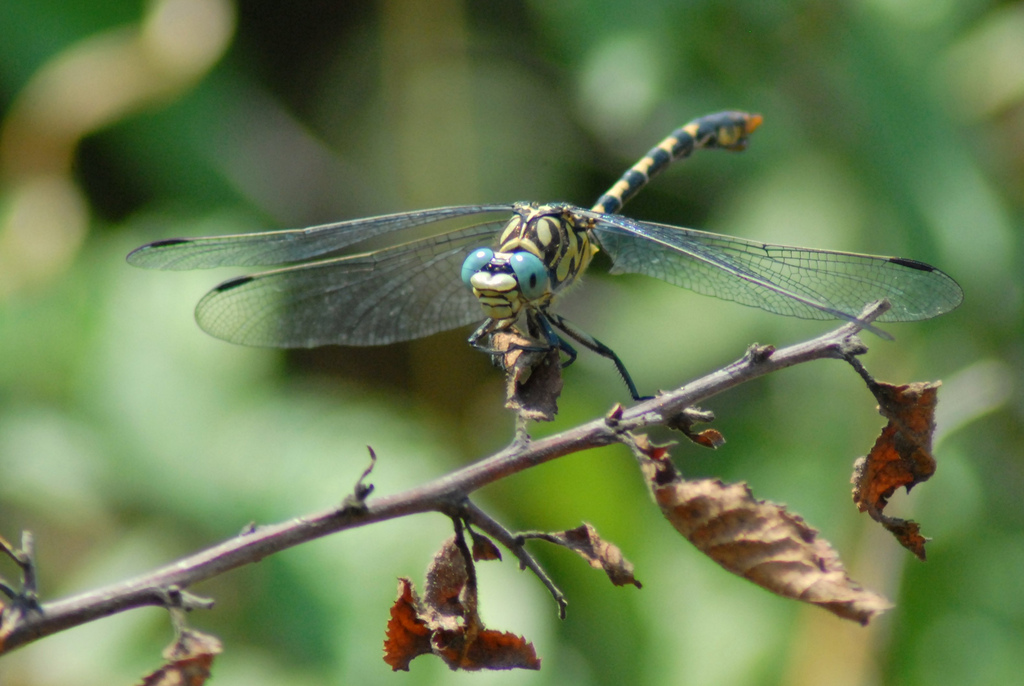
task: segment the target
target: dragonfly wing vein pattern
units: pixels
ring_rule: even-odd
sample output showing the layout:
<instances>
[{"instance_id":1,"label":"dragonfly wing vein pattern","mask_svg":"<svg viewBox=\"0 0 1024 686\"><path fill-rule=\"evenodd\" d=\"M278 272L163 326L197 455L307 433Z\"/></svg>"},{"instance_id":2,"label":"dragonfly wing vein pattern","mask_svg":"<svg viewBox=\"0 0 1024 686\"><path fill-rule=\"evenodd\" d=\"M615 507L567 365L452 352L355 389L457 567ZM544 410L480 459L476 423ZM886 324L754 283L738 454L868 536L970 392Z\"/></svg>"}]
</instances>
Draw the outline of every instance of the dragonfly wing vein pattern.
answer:
<instances>
[{"instance_id":1,"label":"dragonfly wing vein pattern","mask_svg":"<svg viewBox=\"0 0 1024 686\"><path fill-rule=\"evenodd\" d=\"M473 346L488 350L479 340L512 328L537 341L538 350L556 348L574 359L575 351L557 331L614 362L634 399L640 398L626 368L613 351L550 310L557 296L574 283L600 248L613 258L613 273L641 273L701 293L785 315L815 319L834 318L854 321L866 303L888 297L893 307L879 321L913 321L937 316L958 306L964 295L954 280L936 268L914 260L770 244L626 218L616 214L656 174L699 149L744 150L750 134L762 124L760 115L731 111L700 117L673 132L626 172L590 210L570 205L525 203L449 207L332 223L303 229L217 237L162 240L139 248L127 256L130 263L144 268L179 270L231 266L288 266L223 282L198 303L195 316L203 330L231 342L268 347L310 347L328 344L382 345L426 336L487 318L469 339ZM889 336L870 324L868 329Z\"/></svg>"},{"instance_id":2,"label":"dragonfly wing vein pattern","mask_svg":"<svg viewBox=\"0 0 1024 686\"><path fill-rule=\"evenodd\" d=\"M267 347L312 347L330 344L355 345L382 345L421 337L469 324L480 319L480 304L456 277L467 250L481 240L490 239L505 219L498 223L490 222L379 251L325 260L227 281L208 293L197 305L196 316L201 328L215 336L239 344Z\"/></svg>"},{"instance_id":3,"label":"dragonfly wing vein pattern","mask_svg":"<svg viewBox=\"0 0 1024 686\"><path fill-rule=\"evenodd\" d=\"M930 318L956 307L962 299L962 290L947 274L922 263L913 268L901 259L769 244L664 225L608 218L595 227L601 245L613 258L613 273L637 273L652 276L699 293L754 306L778 314L813 319L852 319L868 302L886 297L893 306L880 321L912 321Z\"/></svg>"}]
</instances>

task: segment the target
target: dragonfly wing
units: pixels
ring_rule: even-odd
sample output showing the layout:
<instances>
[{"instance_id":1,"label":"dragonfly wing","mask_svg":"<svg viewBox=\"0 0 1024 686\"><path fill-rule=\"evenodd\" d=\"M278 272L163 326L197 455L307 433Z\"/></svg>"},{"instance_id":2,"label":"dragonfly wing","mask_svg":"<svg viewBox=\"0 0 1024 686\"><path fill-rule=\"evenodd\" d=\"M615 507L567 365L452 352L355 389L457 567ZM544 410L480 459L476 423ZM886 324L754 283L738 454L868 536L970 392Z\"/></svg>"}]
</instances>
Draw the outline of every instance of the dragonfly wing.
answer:
<instances>
[{"instance_id":1,"label":"dragonfly wing","mask_svg":"<svg viewBox=\"0 0 1024 686\"><path fill-rule=\"evenodd\" d=\"M196 307L196 320L206 332L230 342L263 347L312 347L329 344L352 345L380 345L418 338L471 323L484 317L478 301L460 279L460 267L469 250L483 243L489 245L508 217L382 250L295 266L226 281L207 294Z\"/></svg>"},{"instance_id":2,"label":"dragonfly wing","mask_svg":"<svg viewBox=\"0 0 1024 686\"><path fill-rule=\"evenodd\" d=\"M613 273L642 273L700 293L786 315L814 319L854 319L867 303L887 297L892 306L880 321L911 321L931 318L958 307L964 294L952 277L929 265L912 260L770 244L682 228L595 214L595 230L600 244L613 258Z\"/></svg>"},{"instance_id":3,"label":"dragonfly wing","mask_svg":"<svg viewBox=\"0 0 1024 686\"><path fill-rule=\"evenodd\" d=\"M231 266L265 266L291 263L323 257L377 237L387 235L390 244L410 241L428 231L435 234L468 226L466 222L485 223L499 216L508 218L512 211L512 205L473 205L441 208L361 219L290 230L197 238L181 238L162 240L140 247L129 254L127 260L132 265L151 269L184 270Z\"/></svg>"}]
</instances>

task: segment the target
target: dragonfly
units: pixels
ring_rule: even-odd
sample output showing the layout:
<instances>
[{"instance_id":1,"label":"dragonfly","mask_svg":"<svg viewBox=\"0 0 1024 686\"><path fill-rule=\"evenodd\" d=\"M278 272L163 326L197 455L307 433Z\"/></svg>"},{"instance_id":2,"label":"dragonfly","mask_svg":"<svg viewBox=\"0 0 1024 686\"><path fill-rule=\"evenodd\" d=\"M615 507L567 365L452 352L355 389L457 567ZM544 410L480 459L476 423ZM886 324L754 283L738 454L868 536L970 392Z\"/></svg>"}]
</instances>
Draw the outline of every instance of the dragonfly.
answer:
<instances>
[{"instance_id":1,"label":"dragonfly","mask_svg":"<svg viewBox=\"0 0 1024 686\"><path fill-rule=\"evenodd\" d=\"M515 203L453 206L351 220L299 229L220 236L160 240L135 249L126 258L133 266L166 270L273 266L277 268L224 281L201 298L194 313L199 326L211 335L235 343L261 347L304 348L326 345L371 346L416 339L485 319L469 338L469 344L492 354L499 353L484 342L500 332L518 333L535 342L522 349L563 352L565 368L578 356L570 340L612 361L634 400L642 399L623 362L611 349L552 310L555 301L577 282L600 249L611 257L613 274L641 273L693 291L788 316L852 321L888 339L890 335L857 317L866 304L886 297L892 307L876 321L902 322L929 319L955 309L964 298L959 284L941 270L917 260L773 244L628 218L617 213L663 169L701 149L745 150L749 135L763 123L761 115L729 110L698 118L674 131L628 170L590 209L563 203Z\"/></svg>"}]
</instances>

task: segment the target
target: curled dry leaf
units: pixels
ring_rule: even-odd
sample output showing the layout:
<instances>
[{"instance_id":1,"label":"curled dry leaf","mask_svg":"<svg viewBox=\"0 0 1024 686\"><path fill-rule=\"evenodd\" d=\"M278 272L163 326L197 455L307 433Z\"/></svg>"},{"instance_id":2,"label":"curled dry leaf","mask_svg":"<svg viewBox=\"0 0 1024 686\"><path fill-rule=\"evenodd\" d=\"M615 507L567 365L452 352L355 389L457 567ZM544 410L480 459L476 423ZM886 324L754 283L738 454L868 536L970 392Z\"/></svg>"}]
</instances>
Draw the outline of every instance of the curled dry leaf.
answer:
<instances>
[{"instance_id":1,"label":"curled dry leaf","mask_svg":"<svg viewBox=\"0 0 1024 686\"><path fill-rule=\"evenodd\" d=\"M619 547L603 540L590 523L585 523L575 529L546 535L545 539L563 546L574 551L584 558L594 568L604 570L614 585L620 586L632 584L638 588L643 586L633 575L634 565L624 558Z\"/></svg>"},{"instance_id":2,"label":"curled dry leaf","mask_svg":"<svg viewBox=\"0 0 1024 686\"><path fill-rule=\"evenodd\" d=\"M889 420L868 455L855 461L852 479L854 501L861 512L865 511L894 535L901 544L921 559L925 560L925 539L921 534L917 522L887 516L882 513L890 497L900 486L908 490L929 478L935 473L936 463L931 451L938 383L917 383L898 386L876 382L872 389L879 402L879 412Z\"/></svg>"},{"instance_id":3,"label":"curled dry leaf","mask_svg":"<svg viewBox=\"0 0 1024 686\"><path fill-rule=\"evenodd\" d=\"M706 429L699 432L687 434L688 438L695 443L709 448L716 449L725 444L725 438L720 432L714 429Z\"/></svg>"},{"instance_id":4,"label":"curled dry leaf","mask_svg":"<svg viewBox=\"0 0 1024 686\"><path fill-rule=\"evenodd\" d=\"M726 441L723 435L715 429L706 429L702 431L695 431L694 426L699 423L707 423L715 420L712 412L689 406L664 424L669 428L679 430L693 442L707 448L716 449L724 445Z\"/></svg>"},{"instance_id":5,"label":"curled dry leaf","mask_svg":"<svg viewBox=\"0 0 1024 686\"><path fill-rule=\"evenodd\" d=\"M506 407L516 412L523 420L552 421L557 413L557 401L562 389L561 364L557 348L541 352L522 349L537 346L536 342L515 331L503 331L491 335L491 347L499 353L495 355L496 363L506 371Z\"/></svg>"},{"instance_id":6,"label":"curled dry leaf","mask_svg":"<svg viewBox=\"0 0 1024 686\"><path fill-rule=\"evenodd\" d=\"M164 666L147 676L140 682L140 686L202 686L210 676L210 670L214 657L222 651L222 643L214 636L190 629L183 629L176 640L164 651L163 656L167 661Z\"/></svg>"},{"instance_id":7,"label":"curled dry leaf","mask_svg":"<svg viewBox=\"0 0 1024 686\"><path fill-rule=\"evenodd\" d=\"M502 558L500 550L494 542L490 538L471 530L472 544L472 553L474 561L483 561L496 560L500 561Z\"/></svg>"},{"instance_id":8,"label":"curled dry leaf","mask_svg":"<svg viewBox=\"0 0 1024 686\"><path fill-rule=\"evenodd\" d=\"M485 629L477 611L478 603L476 588L466 562L452 537L442 547L428 569L424 599L417 599L412 583L406 579L399 579L399 596L392 608L384 645L385 660L395 671L408 670L410 661L419 655L430 653L437 655L453 670L506 669L518 668L539 669L540 663L533 646L523 638L510 633Z\"/></svg>"},{"instance_id":9,"label":"curled dry leaf","mask_svg":"<svg viewBox=\"0 0 1024 686\"><path fill-rule=\"evenodd\" d=\"M521 668L537 670L541 667L533 646L522 637L509 632L503 632L484 629L471 636L468 632L439 630L435 635L433 641L435 652L453 669L475 670L484 669L496 670Z\"/></svg>"},{"instance_id":10,"label":"curled dry leaf","mask_svg":"<svg viewBox=\"0 0 1024 686\"><path fill-rule=\"evenodd\" d=\"M778 595L817 605L841 617L867 624L874 616L892 606L885 598L860 586L848 576L834 549L798 516L775 504L755 499L745 484L726 484L716 480L685 481L660 449L650 452L642 466L655 500L670 523L699 549L727 570L747 579Z\"/></svg>"},{"instance_id":11,"label":"curled dry leaf","mask_svg":"<svg viewBox=\"0 0 1024 686\"><path fill-rule=\"evenodd\" d=\"M396 671L401 670L408 671L411 660L418 656L432 652L430 639L433 632L424 620L420 618L419 602L415 595L411 581L405 578L400 578L397 599L390 609L390 619L387 625L384 648L385 652L384 660Z\"/></svg>"},{"instance_id":12,"label":"curled dry leaf","mask_svg":"<svg viewBox=\"0 0 1024 686\"><path fill-rule=\"evenodd\" d=\"M456 630L465 625L469 631L475 631L478 627L473 624L478 621L477 609L477 590L475 586L475 575L471 576L462 552L456 542L455 537L446 540L433 559L427 569L423 605L429 620L434 628Z\"/></svg>"}]
</instances>

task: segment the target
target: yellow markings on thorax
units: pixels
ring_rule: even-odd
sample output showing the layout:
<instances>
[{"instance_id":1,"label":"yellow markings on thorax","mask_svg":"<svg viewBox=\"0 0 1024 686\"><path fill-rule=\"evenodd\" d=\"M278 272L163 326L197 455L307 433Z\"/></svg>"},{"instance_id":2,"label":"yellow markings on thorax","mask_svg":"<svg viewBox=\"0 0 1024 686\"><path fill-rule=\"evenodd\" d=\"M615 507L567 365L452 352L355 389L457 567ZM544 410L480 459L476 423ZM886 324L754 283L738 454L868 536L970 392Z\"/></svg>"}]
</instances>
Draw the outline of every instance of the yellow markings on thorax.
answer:
<instances>
[{"instance_id":1,"label":"yellow markings on thorax","mask_svg":"<svg viewBox=\"0 0 1024 686\"><path fill-rule=\"evenodd\" d=\"M557 221L549 217L539 217L535 223L535 233L540 246L547 248L555 238L558 233L559 226Z\"/></svg>"},{"instance_id":2,"label":"yellow markings on thorax","mask_svg":"<svg viewBox=\"0 0 1024 686\"><path fill-rule=\"evenodd\" d=\"M589 234L590 220L581 217L564 205L518 205L515 213L502 230L495 259L511 259L513 253L523 251L531 253L540 259L548 271L548 286L544 293L534 298L527 298L523 293L517 280L511 274L481 271L472 276L470 283L487 316L493 320L514 321L525 307L545 307L551 303L556 294L572 285L589 264L598 249Z\"/></svg>"},{"instance_id":3,"label":"yellow markings on thorax","mask_svg":"<svg viewBox=\"0 0 1024 686\"><path fill-rule=\"evenodd\" d=\"M525 222L525 221L519 214L515 214L508 222L503 230L499 240L499 245L505 246L514 234L518 233Z\"/></svg>"},{"instance_id":4,"label":"yellow markings on thorax","mask_svg":"<svg viewBox=\"0 0 1024 686\"><path fill-rule=\"evenodd\" d=\"M568 210L560 206L545 205L541 206L524 206L503 230L499 250L503 252L512 252L516 250L527 250L540 258L548 269L553 293L570 285L589 262L597 248L590 241L586 227L578 225L579 219Z\"/></svg>"},{"instance_id":5,"label":"yellow markings on thorax","mask_svg":"<svg viewBox=\"0 0 1024 686\"><path fill-rule=\"evenodd\" d=\"M544 258L544 252L534 241L529 238L523 237L515 237L510 240L502 244L500 250L503 252L510 253L519 250L529 252L539 257Z\"/></svg>"}]
</instances>

